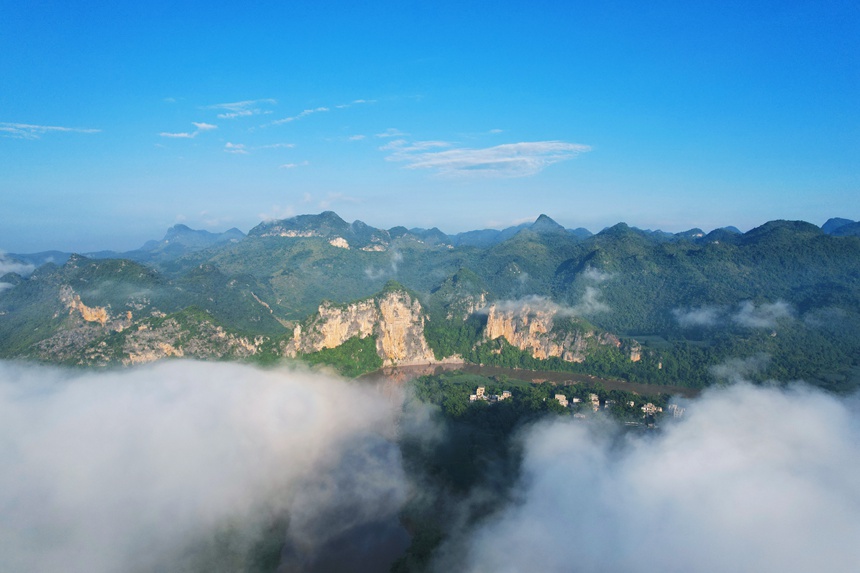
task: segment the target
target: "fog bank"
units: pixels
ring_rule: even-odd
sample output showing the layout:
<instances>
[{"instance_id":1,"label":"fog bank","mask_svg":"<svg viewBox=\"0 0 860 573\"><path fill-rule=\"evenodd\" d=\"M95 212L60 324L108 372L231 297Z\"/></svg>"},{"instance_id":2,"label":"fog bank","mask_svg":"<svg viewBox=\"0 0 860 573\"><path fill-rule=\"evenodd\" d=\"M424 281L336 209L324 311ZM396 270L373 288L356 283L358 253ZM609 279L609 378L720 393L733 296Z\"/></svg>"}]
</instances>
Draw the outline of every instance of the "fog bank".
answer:
<instances>
[{"instance_id":1,"label":"fog bank","mask_svg":"<svg viewBox=\"0 0 860 573\"><path fill-rule=\"evenodd\" d=\"M688 405L684 418L649 436L622 436L610 427L558 420L537 425L524 436L523 478L517 487L519 501L441 553L437 570L449 569L453 562L468 571L567 571L638 572L674 571L721 572L854 572L860 570L860 420L856 398L844 401L798 385L784 390L741 385L709 391Z\"/></svg>"},{"instance_id":2,"label":"fog bank","mask_svg":"<svg viewBox=\"0 0 860 573\"><path fill-rule=\"evenodd\" d=\"M265 371L235 364L174 361L131 370L94 373L0 363L0 569L9 572L97 572L194 569L238 571L252 567L243 561L260 535L278 524L287 524L293 568L306 568L320 545L353 528L391 517L405 500L406 487L398 449L392 441L397 402L369 388L313 374L290 371ZM205 566L207 550L223 551L225 543L231 545L231 562L220 558Z\"/></svg>"}]
</instances>

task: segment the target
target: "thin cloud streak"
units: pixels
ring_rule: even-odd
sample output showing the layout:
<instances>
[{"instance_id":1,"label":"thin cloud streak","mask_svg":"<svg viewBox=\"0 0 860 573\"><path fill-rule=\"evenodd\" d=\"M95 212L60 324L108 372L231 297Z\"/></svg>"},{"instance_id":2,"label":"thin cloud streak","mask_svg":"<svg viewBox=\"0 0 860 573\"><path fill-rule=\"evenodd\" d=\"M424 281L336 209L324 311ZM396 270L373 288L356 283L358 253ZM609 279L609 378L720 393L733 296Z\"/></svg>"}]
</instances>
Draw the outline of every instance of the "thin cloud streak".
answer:
<instances>
[{"instance_id":1,"label":"thin cloud streak","mask_svg":"<svg viewBox=\"0 0 860 573\"><path fill-rule=\"evenodd\" d=\"M289 163L283 164L278 167L281 169L292 169L309 165L309 162L307 160L297 163Z\"/></svg>"},{"instance_id":2,"label":"thin cloud streak","mask_svg":"<svg viewBox=\"0 0 860 573\"><path fill-rule=\"evenodd\" d=\"M372 103L376 100L356 99L349 103L332 106L331 107L323 106L306 109L294 116L288 117L273 121L270 125L281 125L286 123L290 123L317 113L321 113L330 112L332 108L337 109L345 109L357 105Z\"/></svg>"},{"instance_id":3,"label":"thin cloud streak","mask_svg":"<svg viewBox=\"0 0 860 573\"><path fill-rule=\"evenodd\" d=\"M404 132L396 128L388 128L384 132L375 134L376 138L381 138L402 137L409 134Z\"/></svg>"},{"instance_id":4,"label":"thin cloud streak","mask_svg":"<svg viewBox=\"0 0 860 573\"><path fill-rule=\"evenodd\" d=\"M673 315L681 328L710 327L716 327L732 323L745 328L774 328L782 321L793 318L795 309L788 303L779 299L773 303L762 303L758 305L748 300L738 303L735 310L726 306L707 306L688 308L677 308L672 310Z\"/></svg>"},{"instance_id":5,"label":"thin cloud streak","mask_svg":"<svg viewBox=\"0 0 860 573\"><path fill-rule=\"evenodd\" d=\"M217 125L210 124L203 122L192 122L196 129L192 132L181 132L177 133L169 132L163 132L159 133L160 137L175 138L180 138L193 139L200 133L217 129Z\"/></svg>"},{"instance_id":6,"label":"thin cloud streak","mask_svg":"<svg viewBox=\"0 0 860 573\"><path fill-rule=\"evenodd\" d=\"M88 134L101 133L102 129L80 128L76 128L61 126L52 126L29 124L20 123L0 122L0 130L6 137L22 139L39 139L41 135L53 132L78 133Z\"/></svg>"},{"instance_id":7,"label":"thin cloud streak","mask_svg":"<svg viewBox=\"0 0 860 573\"><path fill-rule=\"evenodd\" d=\"M582 153L590 151L591 147L587 145L557 141L526 142L507 144L486 148L460 148L428 152L402 140L400 145L389 144L385 149L393 151L386 160L405 162L408 169L428 169L441 176L460 177L516 178L537 174L549 165L571 159Z\"/></svg>"},{"instance_id":8,"label":"thin cloud streak","mask_svg":"<svg viewBox=\"0 0 860 573\"><path fill-rule=\"evenodd\" d=\"M331 108L323 107L319 107L311 109L306 109L294 116L288 117L273 121L271 125L279 125L292 122L303 118L311 115L317 113L329 112Z\"/></svg>"},{"instance_id":9,"label":"thin cloud streak","mask_svg":"<svg viewBox=\"0 0 860 573\"><path fill-rule=\"evenodd\" d=\"M238 143L227 142L223 150L228 153L235 154L247 155L251 153L251 151L267 149L290 149L295 147L295 144L289 143L280 143L256 146L251 147L244 144Z\"/></svg>"},{"instance_id":10,"label":"thin cloud streak","mask_svg":"<svg viewBox=\"0 0 860 573\"><path fill-rule=\"evenodd\" d=\"M241 117L273 113L272 111L261 108L260 104L274 105L278 101L269 98L269 99L248 100L235 102L216 104L208 106L204 109L223 110L225 111L217 115L218 118L225 119L235 119Z\"/></svg>"}]
</instances>

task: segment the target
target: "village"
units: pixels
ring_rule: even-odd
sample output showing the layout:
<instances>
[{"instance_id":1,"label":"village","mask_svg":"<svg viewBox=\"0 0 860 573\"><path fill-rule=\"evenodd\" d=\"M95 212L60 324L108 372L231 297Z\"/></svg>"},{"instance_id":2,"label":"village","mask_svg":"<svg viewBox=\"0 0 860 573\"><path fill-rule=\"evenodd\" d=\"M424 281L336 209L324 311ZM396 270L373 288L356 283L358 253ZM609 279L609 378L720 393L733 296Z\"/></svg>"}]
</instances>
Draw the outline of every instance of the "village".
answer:
<instances>
[{"instance_id":1,"label":"village","mask_svg":"<svg viewBox=\"0 0 860 573\"><path fill-rule=\"evenodd\" d=\"M615 400L609 399L602 400L598 394L592 392L588 396L588 400L584 402L582 398L576 397L568 398L565 394L555 393L554 398L562 408L572 410L574 419L587 419L589 406L592 414L602 411L609 411L619 403ZM642 412L641 417L644 421L627 421L626 425L641 425L654 426L656 419L663 416L664 408L651 402L646 402L637 409ZM470 394L469 403L482 402L493 404L512 399L512 392L506 389L499 394L488 394L485 386L478 386L474 394ZM666 415L670 414L673 419L682 418L686 409L674 403L669 403L666 408ZM637 405L635 401L631 400L626 402L626 410L636 409Z\"/></svg>"}]
</instances>

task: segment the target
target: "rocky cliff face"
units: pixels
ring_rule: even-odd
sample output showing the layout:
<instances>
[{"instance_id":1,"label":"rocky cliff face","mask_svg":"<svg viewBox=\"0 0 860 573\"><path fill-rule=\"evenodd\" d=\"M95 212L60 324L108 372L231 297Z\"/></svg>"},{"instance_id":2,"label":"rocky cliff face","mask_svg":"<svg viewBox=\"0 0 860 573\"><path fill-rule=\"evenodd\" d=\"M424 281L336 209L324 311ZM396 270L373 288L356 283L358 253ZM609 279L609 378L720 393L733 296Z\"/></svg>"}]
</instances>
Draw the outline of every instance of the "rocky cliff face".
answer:
<instances>
[{"instance_id":1,"label":"rocky cliff face","mask_svg":"<svg viewBox=\"0 0 860 573\"><path fill-rule=\"evenodd\" d=\"M620 349L622 343L616 336L609 333L598 334L594 330L585 328L556 328L558 310L552 307L533 307L526 303L514 308L501 308L492 304L488 309L488 318L484 336L490 339L504 338L512 345L529 352L537 359L546 359L552 357L557 357L569 362L584 362L590 350L600 345L610 345Z\"/></svg>"},{"instance_id":2,"label":"rocky cliff face","mask_svg":"<svg viewBox=\"0 0 860 573\"><path fill-rule=\"evenodd\" d=\"M237 359L248 358L258 353L265 337L259 336L253 338L243 337L228 333L221 327L206 321L200 321L194 325L195 331L194 336L189 336L187 326L181 324L175 319L169 318L152 328L145 324L141 324L127 332L121 347L121 361L124 366L151 362L170 357L189 357L209 359L221 359L227 357Z\"/></svg>"},{"instance_id":3,"label":"rocky cliff face","mask_svg":"<svg viewBox=\"0 0 860 573\"><path fill-rule=\"evenodd\" d=\"M424 337L424 312L418 300L414 299L406 291L392 290L375 297L344 306L324 302L316 315L294 329L293 338L283 346L284 354L291 357L316 352L326 348L336 348L349 339L357 336L363 338L372 335L376 336L377 353L385 365L434 361L434 357Z\"/></svg>"},{"instance_id":4,"label":"rocky cliff face","mask_svg":"<svg viewBox=\"0 0 860 573\"><path fill-rule=\"evenodd\" d=\"M113 311L110 306L87 306L70 285L61 285L59 289L59 307L54 317L59 318L67 311L68 315L54 334L34 344L28 355L42 360L92 366L102 366L110 364L134 365L172 357L188 357L208 359L245 359L258 353L265 340L263 336L249 338L229 333L206 317L189 317L181 313L170 316L151 308L135 316L131 310Z\"/></svg>"}]
</instances>

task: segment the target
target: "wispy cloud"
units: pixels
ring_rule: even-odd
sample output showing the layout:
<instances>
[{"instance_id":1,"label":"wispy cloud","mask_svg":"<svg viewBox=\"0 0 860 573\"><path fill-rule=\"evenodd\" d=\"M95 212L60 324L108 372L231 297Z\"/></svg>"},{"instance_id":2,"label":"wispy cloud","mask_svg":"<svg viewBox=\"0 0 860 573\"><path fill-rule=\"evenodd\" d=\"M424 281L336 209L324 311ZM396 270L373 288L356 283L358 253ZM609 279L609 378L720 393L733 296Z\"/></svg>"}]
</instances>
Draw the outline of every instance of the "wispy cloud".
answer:
<instances>
[{"instance_id":1,"label":"wispy cloud","mask_svg":"<svg viewBox=\"0 0 860 573\"><path fill-rule=\"evenodd\" d=\"M204 109L224 110L217 117L223 119L234 119L242 117L274 113L271 110L265 109L261 106L269 105L273 105L278 102L274 99L259 99L255 100L248 100L235 102L215 104L208 106Z\"/></svg>"},{"instance_id":2,"label":"wispy cloud","mask_svg":"<svg viewBox=\"0 0 860 573\"><path fill-rule=\"evenodd\" d=\"M580 154L591 150L590 146L559 141L521 142L479 149L473 148L457 148L440 151L426 151L402 140L401 146L386 146L386 150L394 151L387 160L405 162L408 169L429 169L442 176L463 177L486 177L509 178L530 176L540 172L549 165L570 159Z\"/></svg>"},{"instance_id":3,"label":"wispy cloud","mask_svg":"<svg viewBox=\"0 0 860 573\"><path fill-rule=\"evenodd\" d=\"M271 125L279 125L292 122L303 118L311 115L317 113L329 112L331 108L325 107L319 107L311 109L306 109L294 116L288 117L273 121Z\"/></svg>"},{"instance_id":4,"label":"wispy cloud","mask_svg":"<svg viewBox=\"0 0 860 573\"><path fill-rule=\"evenodd\" d=\"M375 134L379 138L383 138L402 137L408 135L408 134L398 129L394 128L387 128L384 132Z\"/></svg>"},{"instance_id":5,"label":"wispy cloud","mask_svg":"<svg viewBox=\"0 0 860 573\"><path fill-rule=\"evenodd\" d=\"M22 276L27 276L35 270L35 266L12 258L7 255L2 251L0 251L0 277L8 273L15 273Z\"/></svg>"},{"instance_id":6,"label":"wispy cloud","mask_svg":"<svg viewBox=\"0 0 860 573\"><path fill-rule=\"evenodd\" d=\"M296 147L294 143L277 143L273 144L269 144L265 145L257 146L253 149L287 149Z\"/></svg>"},{"instance_id":7,"label":"wispy cloud","mask_svg":"<svg viewBox=\"0 0 860 573\"><path fill-rule=\"evenodd\" d=\"M774 303L764 303L757 306L752 301L745 301L739 305L738 311L732 316L732 320L739 325L751 328L773 328L780 319L787 318L792 316L792 309L790 305L784 301L778 301Z\"/></svg>"},{"instance_id":8,"label":"wispy cloud","mask_svg":"<svg viewBox=\"0 0 860 573\"><path fill-rule=\"evenodd\" d=\"M745 358L730 358L719 364L711 366L709 370L712 375L720 381L731 383L741 383L749 381L767 368L771 358L768 354L760 353L753 356Z\"/></svg>"},{"instance_id":9,"label":"wispy cloud","mask_svg":"<svg viewBox=\"0 0 860 573\"><path fill-rule=\"evenodd\" d=\"M354 135L349 137L348 140L351 141L358 141L363 140L367 137L365 135L357 134L359 135Z\"/></svg>"},{"instance_id":10,"label":"wispy cloud","mask_svg":"<svg viewBox=\"0 0 860 573\"><path fill-rule=\"evenodd\" d=\"M245 144L236 144L229 142L225 143L224 152L235 154L247 154L249 153L246 148Z\"/></svg>"},{"instance_id":11,"label":"wispy cloud","mask_svg":"<svg viewBox=\"0 0 860 573\"><path fill-rule=\"evenodd\" d=\"M356 99L349 103L345 104L336 105L335 107L339 109L343 109L351 107L355 105L368 104L374 103L377 101L375 100Z\"/></svg>"},{"instance_id":12,"label":"wispy cloud","mask_svg":"<svg viewBox=\"0 0 860 573\"><path fill-rule=\"evenodd\" d=\"M343 193L328 193L324 199L319 202L319 207L323 209L329 209L332 204L339 203L357 204L363 202L360 198L347 195Z\"/></svg>"},{"instance_id":13,"label":"wispy cloud","mask_svg":"<svg viewBox=\"0 0 860 573\"><path fill-rule=\"evenodd\" d=\"M244 144L238 143L227 142L223 150L228 153L245 155L250 154L251 151L265 149L285 149L294 148L296 144L288 143L280 143L257 146L248 146Z\"/></svg>"},{"instance_id":14,"label":"wispy cloud","mask_svg":"<svg viewBox=\"0 0 860 573\"><path fill-rule=\"evenodd\" d=\"M349 108L355 105L374 103L375 100L356 99L348 103L331 106L321 106L319 107L306 109L299 113L293 116L287 117L273 121L270 125L280 125L293 122L314 114L329 112L333 109L344 109Z\"/></svg>"},{"instance_id":15,"label":"wispy cloud","mask_svg":"<svg viewBox=\"0 0 860 573\"><path fill-rule=\"evenodd\" d=\"M706 306L697 308L685 309L673 309L672 313L681 327L715 326L720 322L723 309L716 307Z\"/></svg>"},{"instance_id":16,"label":"wispy cloud","mask_svg":"<svg viewBox=\"0 0 860 573\"><path fill-rule=\"evenodd\" d=\"M273 205L269 211L264 213L259 213L258 216L262 221L267 222L289 218L295 216L296 212L293 206L289 205L285 206Z\"/></svg>"},{"instance_id":17,"label":"wispy cloud","mask_svg":"<svg viewBox=\"0 0 860 573\"><path fill-rule=\"evenodd\" d=\"M280 165L279 168L284 169L293 169L295 168L309 165L309 162L306 160L301 162L295 163L288 163Z\"/></svg>"},{"instance_id":18,"label":"wispy cloud","mask_svg":"<svg viewBox=\"0 0 860 573\"><path fill-rule=\"evenodd\" d=\"M601 300L601 292L593 286L588 286L576 305L570 306L558 304L550 299L539 295L531 295L515 300L502 300L495 303L478 312L487 313L491 308L500 312L510 312L528 315L539 312L568 317L580 317L604 312L608 312L612 309Z\"/></svg>"},{"instance_id":19,"label":"wispy cloud","mask_svg":"<svg viewBox=\"0 0 860 573\"><path fill-rule=\"evenodd\" d=\"M451 147L451 143L443 141L433 140L412 142L410 143L403 139L396 139L380 147L379 150L390 151L406 154L433 149Z\"/></svg>"},{"instance_id":20,"label":"wispy cloud","mask_svg":"<svg viewBox=\"0 0 860 573\"><path fill-rule=\"evenodd\" d=\"M161 132L159 135L163 137L174 138L185 138L189 139L194 138L200 133L212 130L217 129L217 125L210 124L202 122L192 122L196 129L190 132L180 132L176 133L172 132Z\"/></svg>"},{"instance_id":21,"label":"wispy cloud","mask_svg":"<svg viewBox=\"0 0 860 573\"><path fill-rule=\"evenodd\" d=\"M101 129L80 128L76 128L60 126L50 126L19 123L0 122L0 133L7 137L23 139L39 139L42 134L57 132L93 134L101 132Z\"/></svg>"},{"instance_id":22,"label":"wispy cloud","mask_svg":"<svg viewBox=\"0 0 860 573\"><path fill-rule=\"evenodd\" d=\"M682 309L673 309L672 313L680 326L685 328L692 327L716 327L730 322L746 328L774 328L780 320L791 318L795 313L790 303L779 300L773 303L764 303L757 305L751 301L740 302L735 309L724 306L707 306Z\"/></svg>"},{"instance_id":23,"label":"wispy cloud","mask_svg":"<svg viewBox=\"0 0 860 573\"><path fill-rule=\"evenodd\" d=\"M372 280L378 280L383 278L396 276L398 271L399 265L403 260L403 256L401 252L397 250L392 250L390 254L389 266L379 268L372 266L365 268L364 272L367 277Z\"/></svg>"}]
</instances>

